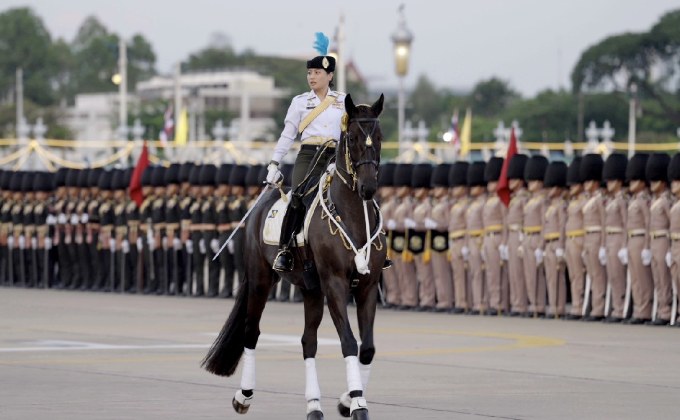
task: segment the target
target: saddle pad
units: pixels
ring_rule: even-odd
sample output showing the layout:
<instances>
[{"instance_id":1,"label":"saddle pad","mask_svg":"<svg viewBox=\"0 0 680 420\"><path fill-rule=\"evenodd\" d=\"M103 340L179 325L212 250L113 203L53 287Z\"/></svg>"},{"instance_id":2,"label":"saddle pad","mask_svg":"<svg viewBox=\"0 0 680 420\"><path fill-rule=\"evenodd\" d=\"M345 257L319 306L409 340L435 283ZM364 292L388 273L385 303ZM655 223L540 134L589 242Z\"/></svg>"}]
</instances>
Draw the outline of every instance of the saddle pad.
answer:
<instances>
[{"instance_id":1,"label":"saddle pad","mask_svg":"<svg viewBox=\"0 0 680 420\"><path fill-rule=\"evenodd\" d=\"M278 246L280 242L280 235L286 210L291 198L291 192L286 193L286 202L281 197L276 201L269 211L265 220L262 234L265 244ZM318 199L317 197L307 211L305 217L302 231L297 235L296 240L297 246L303 246L307 237L308 227L311 220L311 216L318 205Z\"/></svg>"}]
</instances>

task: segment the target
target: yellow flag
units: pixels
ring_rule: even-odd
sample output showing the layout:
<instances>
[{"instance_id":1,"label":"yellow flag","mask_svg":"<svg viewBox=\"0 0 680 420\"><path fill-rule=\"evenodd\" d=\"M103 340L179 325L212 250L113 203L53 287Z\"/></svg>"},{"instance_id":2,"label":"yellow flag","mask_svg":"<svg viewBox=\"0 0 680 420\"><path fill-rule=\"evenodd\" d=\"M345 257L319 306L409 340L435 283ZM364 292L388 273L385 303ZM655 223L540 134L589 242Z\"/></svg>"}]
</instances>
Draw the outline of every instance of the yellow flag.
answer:
<instances>
[{"instance_id":1,"label":"yellow flag","mask_svg":"<svg viewBox=\"0 0 680 420\"><path fill-rule=\"evenodd\" d=\"M461 133L461 139L460 158L467 157L470 150L471 144L471 120L472 116L469 108L466 111L465 119L462 126Z\"/></svg>"},{"instance_id":2,"label":"yellow flag","mask_svg":"<svg viewBox=\"0 0 680 420\"><path fill-rule=\"evenodd\" d=\"M188 122L188 116L186 108L182 108L180 113L175 132L175 143L178 145L186 145L188 137L188 129L189 131Z\"/></svg>"}]
</instances>

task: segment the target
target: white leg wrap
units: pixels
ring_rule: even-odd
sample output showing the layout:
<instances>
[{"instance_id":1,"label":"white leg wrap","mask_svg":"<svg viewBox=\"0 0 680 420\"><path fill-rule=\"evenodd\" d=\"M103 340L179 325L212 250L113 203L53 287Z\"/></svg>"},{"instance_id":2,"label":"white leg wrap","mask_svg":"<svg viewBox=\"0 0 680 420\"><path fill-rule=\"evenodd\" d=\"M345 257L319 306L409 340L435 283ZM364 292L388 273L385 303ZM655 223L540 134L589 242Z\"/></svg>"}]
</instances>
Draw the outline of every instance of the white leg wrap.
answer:
<instances>
[{"instance_id":1,"label":"white leg wrap","mask_svg":"<svg viewBox=\"0 0 680 420\"><path fill-rule=\"evenodd\" d=\"M370 376L371 367L370 363L369 365L365 365L360 363L359 366L361 381L363 389L364 395L365 396L366 395L366 391Z\"/></svg>"},{"instance_id":2,"label":"white leg wrap","mask_svg":"<svg viewBox=\"0 0 680 420\"><path fill-rule=\"evenodd\" d=\"M357 398L352 398L350 408L350 414L352 414L355 410L360 409L367 409L367 404L365 398L361 397L355 397Z\"/></svg>"},{"instance_id":3,"label":"white leg wrap","mask_svg":"<svg viewBox=\"0 0 680 420\"><path fill-rule=\"evenodd\" d=\"M245 397L242 392L242 390L238 390L235 395L234 398L235 400L245 407L249 407L252 401L253 397L253 394L249 397Z\"/></svg>"},{"instance_id":4,"label":"white leg wrap","mask_svg":"<svg viewBox=\"0 0 680 420\"><path fill-rule=\"evenodd\" d=\"M256 374L255 365L255 349L244 348L243 362L243 366L241 382L241 389L246 390L251 390L255 389L256 383L255 372Z\"/></svg>"},{"instance_id":5,"label":"white leg wrap","mask_svg":"<svg viewBox=\"0 0 680 420\"><path fill-rule=\"evenodd\" d=\"M320 390L315 362L315 358L308 358L304 360L305 364L306 387L305 392L305 397L307 401L316 400L320 400L321 395Z\"/></svg>"},{"instance_id":6,"label":"white leg wrap","mask_svg":"<svg viewBox=\"0 0 680 420\"><path fill-rule=\"evenodd\" d=\"M320 400L316 399L312 400L308 400L307 403L307 414L311 413L316 411L323 412L323 411L320 404Z\"/></svg>"},{"instance_id":7,"label":"white leg wrap","mask_svg":"<svg viewBox=\"0 0 680 420\"><path fill-rule=\"evenodd\" d=\"M345 356L346 368L347 381L348 387L348 391L354 391L356 390L363 391L363 389L360 372L359 366L359 362L357 356Z\"/></svg>"},{"instance_id":8,"label":"white leg wrap","mask_svg":"<svg viewBox=\"0 0 680 420\"><path fill-rule=\"evenodd\" d=\"M345 407L350 408L351 404L351 397L349 396L349 392L344 392L340 397L340 401Z\"/></svg>"}]
</instances>

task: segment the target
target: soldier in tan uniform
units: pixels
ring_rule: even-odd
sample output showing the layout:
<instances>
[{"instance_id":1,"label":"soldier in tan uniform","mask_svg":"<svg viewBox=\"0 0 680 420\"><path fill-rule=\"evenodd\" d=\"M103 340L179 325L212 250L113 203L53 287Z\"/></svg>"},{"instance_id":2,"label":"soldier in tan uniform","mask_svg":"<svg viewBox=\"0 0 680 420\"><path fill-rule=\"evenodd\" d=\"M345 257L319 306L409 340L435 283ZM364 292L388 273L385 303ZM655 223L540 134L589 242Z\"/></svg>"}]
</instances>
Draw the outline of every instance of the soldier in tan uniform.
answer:
<instances>
[{"instance_id":1,"label":"soldier in tan uniform","mask_svg":"<svg viewBox=\"0 0 680 420\"><path fill-rule=\"evenodd\" d=\"M677 313L672 316L675 326L679 325L677 321L677 316L680 311L680 304L678 304L678 291L680 291L680 153L676 153L673 157L668 167L668 179L671 184L671 191L674 196L675 201L670 211L670 229L671 248L666 257L666 262L671 271L674 298L677 306Z\"/></svg>"},{"instance_id":2,"label":"soldier in tan uniform","mask_svg":"<svg viewBox=\"0 0 680 420\"><path fill-rule=\"evenodd\" d=\"M434 278L431 262L430 234L426 221L431 219L432 206L430 196L430 189L432 173L432 166L428 163L421 163L414 166L411 188L412 187L414 193L415 203L412 220L413 229L409 229L409 250L413 253L418 285L419 306L418 311L434 311L436 302Z\"/></svg>"},{"instance_id":3,"label":"soldier in tan uniform","mask_svg":"<svg viewBox=\"0 0 680 420\"><path fill-rule=\"evenodd\" d=\"M627 198L623 188L628 160L626 156L615 152L607 158L603 171L603 176L607 189L607 196L605 212L606 253L607 257L606 262L607 282L605 312L605 322L616 323L623 321L626 289L626 274L627 256L626 249Z\"/></svg>"},{"instance_id":4,"label":"soldier in tan uniform","mask_svg":"<svg viewBox=\"0 0 680 420\"><path fill-rule=\"evenodd\" d=\"M394 262L396 271L398 274L401 303L400 309L406 310L415 309L418 305L418 285L413 260L413 256L408 249L410 230L414 228L413 222L413 209L414 205L412 199L411 182L413 170L413 166L409 164L399 164L395 170L395 179L394 183L397 190L396 196L399 202L394 211L394 225L392 243L392 248L396 253L400 252L400 257L395 258Z\"/></svg>"},{"instance_id":5,"label":"soldier in tan uniform","mask_svg":"<svg viewBox=\"0 0 680 420\"><path fill-rule=\"evenodd\" d=\"M569 200L565 225L565 256L566 264L569 274L569 278L571 293L571 311L564 317L569 320L576 320L581 319L583 303L585 283L585 267L582 256L585 231L583 227L583 217L582 208L585 203L585 197L583 193L583 185L580 178L580 171L581 157L576 157L571 163L568 168L567 175L567 184L569 188Z\"/></svg>"},{"instance_id":6,"label":"soldier in tan uniform","mask_svg":"<svg viewBox=\"0 0 680 420\"><path fill-rule=\"evenodd\" d=\"M432 179L432 193L433 205L430 219L424 221L430 237L431 264L434 276L436 299L436 311L443 312L452 310L454 302L453 297L453 279L448 256L449 251L448 232L450 205L448 196L449 176L452 164L441 164L434 168Z\"/></svg>"},{"instance_id":7,"label":"soldier in tan uniform","mask_svg":"<svg viewBox=\"0 0 680 420\"><path fill-rule=\"evenodd\" d=\"M524 270L522 257L519 252L523 236L522 232L523 224L523 209L529 197L528 192L525 187L524 172L528 156L521 154L516 154L510 159L507 175L509 182L509 187L512 195L507 212L507 233L501 251L502 257L507 260L510 298L510 316L524 316L527 312L527 304L528 300L524 278Z\"/></svg>"},{"instance_id":8,"label":"soldier in tan uniform","mask_svg":"<svg viewBox=\"0 0 680 420\"><path fill-rule=\"evenodd\" d=\"M462 255L468 262L468 285L472 295L472 308L471 315L477 315L484 312L488 306L487 291L484 284L484 263L482 257L482 252L484 229L482 213L485 200L486 200L484 176L486 163L482 162L473 162L468 169L467 181L469 189L470 202L465 212L466 234L466 245L462 251Z\"/></svg>"},{"instance_id":9,"label":"soldier in tan uniform","mask_svg":"<svg viewBox=\"0 0 680 420\"><path fill-rule=\"evenodd\" d=\"M503 260L501 259L500 248L504 242L506 217L506 208L496 192L498 183L500 177L504 159L499 157L492 157L487 163L485 170L485 179L488 194L483 207L482 214L484 230L483 249L483 257L485 268L485 287L488 293L488 312L493 315L500 315L508 310L506 303L508 294L507 285L503 285L502 278Z\"/></svg>"},{"instance_id":10,"label":"soldier in tan uniform","mask_svg":"<svg viewBox=\"0 0 680 420\"><path fill-rule=\"evenodd\" d=\"M588 277L586 287L586 296L590 295L590 299L584 299L584 306L591 302L591 312L584 320L589 321L600 321L604 319L606 287L606 274L605 270L606 260L605 235L604 227L605 219L605 203L600 187L604 163L600 154L588 154L583 157L580 170L585 189L587 200L583 208L585 236L584 245L584 260Z\"/></svg>"},{"instance_id":11,"label":"soldier in tan uniform","mask_svg":"<svg viewBox=\"0 0 680 420\"><path fill-rule=\"evenodd\" d=\"M449 224L448 228L449 234L449 249L454 287L454 306L453 313L463 313L468 311L471 306L465 266L466 262L462 252L465 247L466 231L466 225L465 214L468 204L467 174L469 163L460 161L454 163L449 174L449 182L451 190L452 205L450 211Z\"/></svg>"},{"instance_id":12,"label":"soldier in tan uniform","mask_svg":"<svg viewBox=\"0 0 680 420\"><path fill-rule=\"evenodd\" d=\"M521 253L523 257L524 274L526 289L531 311L534 317L545 317L546 291L545 274L542 266L543 262L543 218L545 213L546 199L543 182L548 164L548 160L542 155L533 156L527 161L524 178L531 196L524 206L523 213L523 238L521 248Z\"/></svg>"},{"instance_id":13,"label":"soldier in tan uniform","mask_svg":"<svg viewBox=\"0 0 680 420\"><path fill-rule=\"evenodd\" d=\"M630 278L630 293L626 293L626 313L630 305L631 299L633 304L632 318L626 323L635 324L640 324L651 320L654 288L651 271L649 264L643 264L642 253L649 248L649 235L648 231L650 198L646 186L646 177L645 173L648 155L644 154L635 154L627 165L626 178L629 184L629 191L631 195L627 211L627 251L628 267Z\"/></svg>"},{"instance_id":14,"label":"soldier in tan uniform","mask_svg":"<svg viewBox=\"0 0 680 420\"><path fill-rule=\"evenodd\" d=\"M667 174L670 157L666 154L652 154L647 163L646 172L647 180L650 185L650 189L653 195L650 211L649 227L652 275L654 282L656 301L655 317L649 324L656 325L666 325L670 323L671 312L672 290L670 273L666 260L666 255L670 249L670 233L669 235L671 200L668 190L668 181ZM643 261L647 257L643 256Z\"/></svg>"},{"instance_id":15,"label":"soldier in tan uniform","mask_svg":"<svg viewBox=\"0 0 680 420\"><path fill-rule=\"evenodd\" d=\"M394 182L394 172L397 165L394 163L386 163L380 165L379 178L379 186L380 206L383 218L387 237L388 257L391 261L396 259L392 245L393 229L396 223L393 217L397 202L395 195ZM398 284L398 275L394 266L382 271L382 276L384 292L385 307L390 308L398 307L401 303L400 294Z\"/></svg>"},{"instance_id":16,"label":"soldier in tan uniform","mask_svg":"<svg viewBox=\"0 0 680 420\"><path fill-rule=\"evenodd\" d=\"M542 250L543 254L549 307L553 317L558 318L565 316L566 298L566 279L564 274L565 258L566 203L564 198L567 176L567 165L563 162L556 161L549 164L544 179L544 186L547 190L548 200L544 216L543 229L544 246Z\"/></svg>"}]
</instances>

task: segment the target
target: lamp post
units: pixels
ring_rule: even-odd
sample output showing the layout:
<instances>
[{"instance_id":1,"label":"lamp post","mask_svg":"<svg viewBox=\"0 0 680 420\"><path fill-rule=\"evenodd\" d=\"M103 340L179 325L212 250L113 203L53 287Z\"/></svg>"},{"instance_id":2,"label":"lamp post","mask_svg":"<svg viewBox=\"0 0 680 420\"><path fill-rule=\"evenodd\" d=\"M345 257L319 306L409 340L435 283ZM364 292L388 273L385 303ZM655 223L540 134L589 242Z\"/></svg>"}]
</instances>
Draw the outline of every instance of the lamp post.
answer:
<instances>
[{"instance_id":1,"label":"lamp post","mask_svg":"<svg viewBox=\"0 0 680 420\"><path fill-rule=\"evenodd\" d=\"M119 139L127 140L128 135L127 116L127 48L124 38L119 38L118 67L118 72L112 76L112 82L118 86L119 102L119 126L117 132Z\"/></svg>"},{"instance_id":2,"label":"lamp post","mask_svg":"<svg viewBox=\"0 0 680 420\"><path fill-rule=\"evenodd\" d=\"M398 8L399 16L399 20L397 28L391 38L394 45L395 65L396 73L399 79L398 102L398 139L400 147L400 153L402 153L401 147L402 133L404 121L405 107L404 78L408 74L408 69L411 44L414 38L412 34L406 25L404 13L404 6L402 3Z\"/></svg>"}]
</instances>

